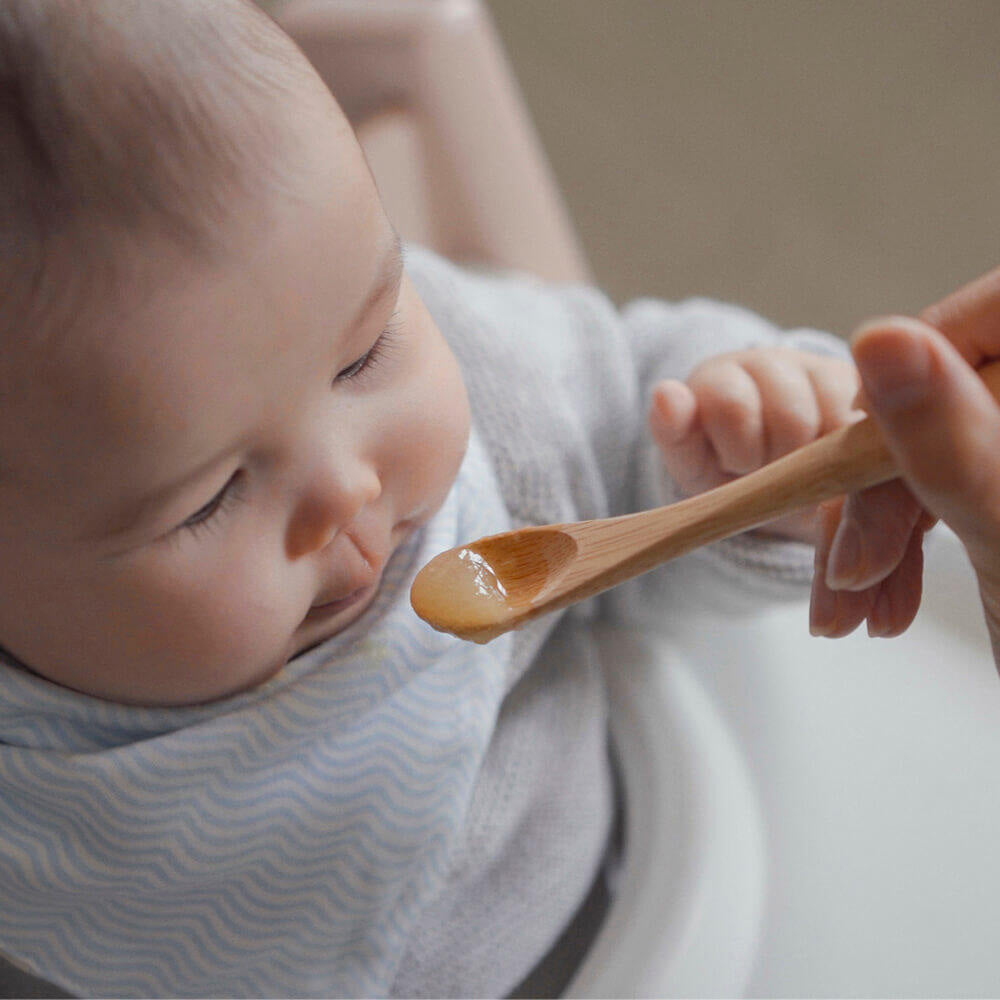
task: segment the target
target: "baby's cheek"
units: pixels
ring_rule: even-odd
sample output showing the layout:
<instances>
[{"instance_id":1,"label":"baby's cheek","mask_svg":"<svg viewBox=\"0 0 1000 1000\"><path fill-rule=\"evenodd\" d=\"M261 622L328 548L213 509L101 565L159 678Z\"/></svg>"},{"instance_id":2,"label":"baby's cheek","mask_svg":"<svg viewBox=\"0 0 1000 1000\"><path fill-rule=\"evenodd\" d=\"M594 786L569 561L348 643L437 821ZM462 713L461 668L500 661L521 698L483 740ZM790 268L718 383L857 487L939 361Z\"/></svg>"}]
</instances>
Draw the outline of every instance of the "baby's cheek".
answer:
<instances>
[{"instance_id":1,"label":"baby's cheek","mask_svg":"<svg viewBox=\"0 0 1000 1000\"><path fill-rule=\"evenodd\" d=\"M149 680L169 700L182 703L220 698L258 683L278 669L287 654L288 640L301 615L294 588L281 578L281 561L267 558L265 550L252 546L234 546L229 556L192 560L185 572L166 574L148 597L152 627L147 633L149 659L157 666Z\"/></svg>"},{"instance_id":2,"label":"baby's cheek","mask_svg":"<svg viewBox=\"0 0 1000 1000\"><path fill-rule=\"evenodd\" d=\"M428 517L441 505L453 485L468 446L470 419L465 391L459 380L448 387L450 394L438 396L422 410L423 419L415 423L413 448L420 453L414 455L420 494L416 500L423 505Z\"/></svg>"},{"instance_id":3,"label":"baby's cheek","mask_svg":"<svg viewBox=\"0 0 1000 1000\"><path fill-rule=\"evenodd\" d=\"M419 300L414 307L415 319L414 344L404 385L395 387L387 402L392 412L392 433L382 441L392 453L386 456L385 467L396 470L396 486L403 495L397 498L397 513L402 517L419 514L421 519L428 517L440 506L452 486L468 444L470 417L468 397L458 362Z\"/></svg>"},{"instance_id":4,"label":"baby's cheek","mask_svg":"<svg viewBox=\"0 0 1000 1000\"><path fill-rule=\"evenodd\" d=\"M262 672L270 671L287 656L289 640L310 602L300 596L298 582L282 572L289 565L277 551L271 559L261 555L234 560L232 572L226 574L203 598L202 614L205 625L203 638L206 660L240 687L261 679Z\"/></svg>"}]
</instances>

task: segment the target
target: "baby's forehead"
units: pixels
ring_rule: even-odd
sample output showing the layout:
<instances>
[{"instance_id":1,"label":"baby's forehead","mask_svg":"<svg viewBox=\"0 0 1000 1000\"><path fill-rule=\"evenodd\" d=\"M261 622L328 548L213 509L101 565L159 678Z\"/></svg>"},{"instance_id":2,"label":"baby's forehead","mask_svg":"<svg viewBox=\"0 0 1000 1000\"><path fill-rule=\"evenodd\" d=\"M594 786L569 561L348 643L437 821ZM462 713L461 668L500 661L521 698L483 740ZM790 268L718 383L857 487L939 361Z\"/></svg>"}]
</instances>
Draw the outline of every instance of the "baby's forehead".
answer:
<instances>
[{"instance_id":1,"label":"baby's forehead","mask_svg":"<svg viewBox=\"0 0 1000 1000\"><path fill-rule=\"evenodd\" d=\"M118 310L96 308L91 302L74 321L35 338L28 333L0 359L0 455L13 480L24 491L57 492L69 501L78 486L84 489L98 488L103 477L131 454L137 454L139 442L147 442L149 449L156 449L171 421L167 390L170 374L178 368L169 362L170 343L143 334L143 313L134 313L134 325Z\"/></svg>"},{"instance_id":2,"label":"baby's forehead","mask_svg":"<svg viewBox=\"0 0 1000 1000\"><path fill-rule=\"evenodd\" d=\"M301 96L315 76L295 46L254 4L240 0L172 0L168 3L124 3L119 0L89 0L85 3L53 3L49 0L4 0L11 8L0 21L0 77L4 96L0 106L0 171L8 197L0 196L4 215L46 228L59 227L88 209L116 224L156 223L180 239L197 236L202 218L216 216L225 197L246 178L259 181L267 174L267 152L288 123L287 102Z\"/></svg>"},{"instance_id":3,"label":"baby's forehead","mask_svg":"<svg viewBox=\"0 0 1000 1000\"><path fill-rule=\"evenodd\" d=\"M249 308L237 319L233 306L246 301L252 280L220 257L186 252L165 240L119 241L103 236L97 263L82 251L88 239L85 232L77 241L76 253L50 257L44 285L37 287L42 304L36 311L23 313L21 326L9 332L0 365L4 418L0 438L17 437L39 457L52 452L71 465L91 451L113 454L117 446L135 436L156 444L157 427L179 429L180 397L171 405L166 401L173 385L180 393L189 368L195 375L216 348L221 351L245 330ZM204 344L200 367L192 352ZM238 322L243 330L230 329Z\"/></svg>"},{"instance_id":4,"label":"baby's forehead","mask_svg":"<svg viewBox=\"0 0 1000 1000\"><path fill-rule=\"evenodd\" d=\"M247 0L172 0L168 3L131 4L116 0L58 3L47 0L5 0L0 25L0 335L6 348L8 334L60 331L73 325L80 306L100 305L131 279L120 274L134 255L142 256L153 244L194 253L224 253L228 227L279 189L294 187L304 122L337 110L302 55L270 19Z\"/></svg>"}]
</instances>

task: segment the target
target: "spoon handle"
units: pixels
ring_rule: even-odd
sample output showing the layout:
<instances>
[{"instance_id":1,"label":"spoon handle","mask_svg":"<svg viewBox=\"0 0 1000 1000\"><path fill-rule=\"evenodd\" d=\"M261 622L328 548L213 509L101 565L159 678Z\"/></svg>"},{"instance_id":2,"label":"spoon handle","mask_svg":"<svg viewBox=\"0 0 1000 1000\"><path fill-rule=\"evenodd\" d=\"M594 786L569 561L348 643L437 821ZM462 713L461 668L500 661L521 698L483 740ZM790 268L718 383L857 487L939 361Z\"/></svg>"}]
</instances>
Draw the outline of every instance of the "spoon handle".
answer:
<instances>
[{"instance_id":1,"label":"spoon handle","mask_svg":"<svg viewBox=\"0 0 1000 1000\"><path fill-rule=\"evenodd\" d=\"M595 593L699 547L737 534L817 503L887 481L900 474L875 422L869 417L839 429L755 471L722 486L671 505L615 519L616 530L608 532L609 522L588 522L561 526L593 558L580 562L580 580L571 570L560 586L574 592L573 600ZM1000 360L978 370L992 395L1000 401Z\"/></svg>"}]
</instances>

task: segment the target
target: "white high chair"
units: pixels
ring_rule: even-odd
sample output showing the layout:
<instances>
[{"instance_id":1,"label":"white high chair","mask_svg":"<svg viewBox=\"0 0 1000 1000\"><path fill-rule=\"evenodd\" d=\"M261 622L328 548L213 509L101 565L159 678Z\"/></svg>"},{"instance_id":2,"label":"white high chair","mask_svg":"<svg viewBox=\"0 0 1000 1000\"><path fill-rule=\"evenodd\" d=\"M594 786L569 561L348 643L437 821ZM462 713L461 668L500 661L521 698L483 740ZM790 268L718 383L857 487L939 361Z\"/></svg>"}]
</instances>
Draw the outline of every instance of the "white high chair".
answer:
<instances>
[{"instance_id":1,"label":"white high chair","mask_svg":"<svg viewBox=\"0 0 1000 1000\"><path fill-rule=\"evenodd\" d=\"M940 529L929 538L926 600L917 622L905 637L885 643L859 635L833 643L808 637L806 603L780 608L758 619L711 625L689 618L661 634L607 629L602 639L612 700L612 726L625 784L627 845L619 890L603 928L567 991L572 996L987 995L1000 992L1000 851L1000 795L1000 693L971 572L955 536ZM345 107L360 136L392 219L402 235L461 261L527 270L555 280L585 280L588 270L484 8L477 0L293 0L276 11Z\"/></svg>"}]
</instances>

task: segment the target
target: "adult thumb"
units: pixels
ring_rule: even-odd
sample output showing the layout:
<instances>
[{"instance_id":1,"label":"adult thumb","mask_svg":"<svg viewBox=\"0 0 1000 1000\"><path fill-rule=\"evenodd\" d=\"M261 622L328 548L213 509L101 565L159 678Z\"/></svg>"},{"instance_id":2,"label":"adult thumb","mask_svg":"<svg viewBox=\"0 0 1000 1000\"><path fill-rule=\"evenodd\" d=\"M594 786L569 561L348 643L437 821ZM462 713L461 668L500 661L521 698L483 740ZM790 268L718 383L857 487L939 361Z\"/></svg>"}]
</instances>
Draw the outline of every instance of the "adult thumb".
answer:
<instances>
[{"instance_id":1,"label":"adult thumb","mask_svg":"<svg viewBox=\"0 0 1000 1000\"><path fill-rule=\"evenodd\" d=\"M902 474L925 507L950 525L964 542L975 562L977 555L992 563L1000 562L1000 406L974 370L943 335L918 319L890 317L869 322L855 333L852 348L872 416L876 419Z\"/></svg>"}]
</instances>

